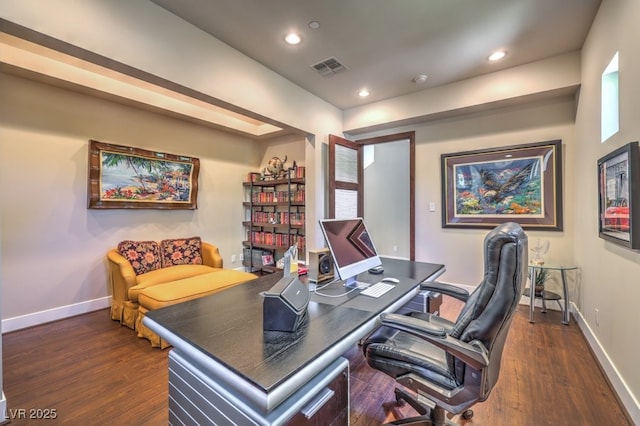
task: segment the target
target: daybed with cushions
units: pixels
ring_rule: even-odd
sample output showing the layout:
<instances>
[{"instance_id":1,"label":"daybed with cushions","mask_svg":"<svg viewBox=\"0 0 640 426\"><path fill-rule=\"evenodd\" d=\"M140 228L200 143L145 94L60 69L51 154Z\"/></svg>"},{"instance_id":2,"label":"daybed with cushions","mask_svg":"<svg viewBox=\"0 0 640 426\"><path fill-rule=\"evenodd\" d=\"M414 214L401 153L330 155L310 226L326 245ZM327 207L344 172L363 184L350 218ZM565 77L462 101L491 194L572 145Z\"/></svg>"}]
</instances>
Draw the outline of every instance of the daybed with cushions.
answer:
<instances>
[{"instance_id":1,"label":"daybed with cushions","mask_svg":"<svg viewBox=\"0 0 640 426\"><path fill-rule=\"evenodd\" d=\"M158 336L142 324L142 317L150 310L208 295L247 281L254 279L255 275L237 270L223 269L223 261L217 247L203 241L198 237L166 240L160 242L150 241L123 241L115 248L108 251L107 255L112 296L111 318L137 331L139 337L145 337L151 341L152 346L167 347L166 342L162 342Z\"/></svg>"}]
</instances>

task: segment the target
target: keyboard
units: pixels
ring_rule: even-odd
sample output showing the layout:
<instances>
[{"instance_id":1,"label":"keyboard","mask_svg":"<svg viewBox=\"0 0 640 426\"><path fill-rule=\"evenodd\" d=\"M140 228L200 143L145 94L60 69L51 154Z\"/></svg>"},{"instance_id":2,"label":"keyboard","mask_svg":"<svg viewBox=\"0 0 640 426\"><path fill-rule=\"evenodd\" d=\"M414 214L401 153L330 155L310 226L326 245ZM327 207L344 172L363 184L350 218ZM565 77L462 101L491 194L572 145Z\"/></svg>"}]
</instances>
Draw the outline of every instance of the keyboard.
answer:
<instances>
[{"instance_id":1,"label":"keyboard","mask_svg":"<svg viewBox=\"0 0 640 426\"><path fill-rule=\"evenodd\" d=\"M379 282L372 285L361 291L360 294L363 295L378 298L380 297L395 287L396 285L383 282Z\"/></svg>"}]
</instances>

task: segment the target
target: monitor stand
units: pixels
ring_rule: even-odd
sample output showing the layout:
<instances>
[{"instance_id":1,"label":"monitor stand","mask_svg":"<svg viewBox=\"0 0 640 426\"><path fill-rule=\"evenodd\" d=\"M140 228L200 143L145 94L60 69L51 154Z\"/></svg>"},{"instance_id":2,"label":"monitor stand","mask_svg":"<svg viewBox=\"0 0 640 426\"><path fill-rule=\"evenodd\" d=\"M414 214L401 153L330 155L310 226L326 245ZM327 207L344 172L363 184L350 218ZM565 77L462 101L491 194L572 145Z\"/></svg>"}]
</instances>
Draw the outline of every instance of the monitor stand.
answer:
<instances>
[{"instance_id":1,"label":"monitor stand","mask_svg":"<svg viewBox=\"0 0 640 426\"><path fill-rule=\"evenodd\" d=\"M345 280L343 285L348 288L355 289L355 288L359 289L363 289L368 287L372 284L369 283L357 281L357 275L353 275L355 276L350 277Z\"/></svg>"}]
</instances>

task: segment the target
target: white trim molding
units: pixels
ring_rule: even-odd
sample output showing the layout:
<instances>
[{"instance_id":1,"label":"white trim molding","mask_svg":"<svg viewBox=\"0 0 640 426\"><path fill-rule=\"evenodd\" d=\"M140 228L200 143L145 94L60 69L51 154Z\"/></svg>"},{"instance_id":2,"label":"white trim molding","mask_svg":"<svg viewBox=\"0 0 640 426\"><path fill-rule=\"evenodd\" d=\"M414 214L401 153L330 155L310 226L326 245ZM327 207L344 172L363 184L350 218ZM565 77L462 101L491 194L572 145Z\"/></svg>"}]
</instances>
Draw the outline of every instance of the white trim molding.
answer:
<instances>
[{"instance_id":1,"label":"white trim molding","mask_svg":"<svg viewBox=\"0 0 640 426\"><path fill-rule=\"evenodd\" d=\"M20 316L4 319L2 321L1 329L3 333L14 331L54 321L59 320L78 315L109 307L111 302L111 296L100 298L82 302Z\"/></svg>"},{"instance_id":2,"label":"white trim molding","mask_svg":"<svg viewBox=\"0 0 640 426\"><path fill-rule=\"evenodd\" d=\"M577 308L574 303L571 303L570 309L573 314L578 326L581 330L587 342L623 406L632 420L636 424L640 424L640 404L631 391L608 355L591 329L582 314Z\"/></svg>"}]
</instances>

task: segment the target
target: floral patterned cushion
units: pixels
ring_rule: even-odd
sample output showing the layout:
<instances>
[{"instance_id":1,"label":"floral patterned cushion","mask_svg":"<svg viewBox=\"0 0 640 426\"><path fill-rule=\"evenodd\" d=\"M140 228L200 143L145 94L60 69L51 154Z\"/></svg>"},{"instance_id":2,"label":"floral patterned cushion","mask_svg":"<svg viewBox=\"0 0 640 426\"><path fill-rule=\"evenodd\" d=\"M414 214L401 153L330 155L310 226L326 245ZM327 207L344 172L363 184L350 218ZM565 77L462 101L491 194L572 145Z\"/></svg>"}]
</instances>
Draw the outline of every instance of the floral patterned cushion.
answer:
<instances>
[{"instance_id":1,"label":"floral patterned cushion","mask_svg":"<svg viewBox=\"0 0 640 426\"><path fill-rule=\"evenodd\" d=\"M126 240L118 243L118 250L132 265L136 275L139 275L162 267L162 259L160 253L160 247L156 241L136 241Z\"/></svg>"},{"instance_id":2,"label":"floral patterned cushion","mask_svg":"<svg viewBox=\"0 0 640 426\"><path fill-rule=\"evenodd\" d=\"M202 256L201 241L200 237L190 237L192 238L172 239L163 240L160 244L162 255L162 266L164 267L189 264L202 264Z\"/></svg>"}]
</instances>

